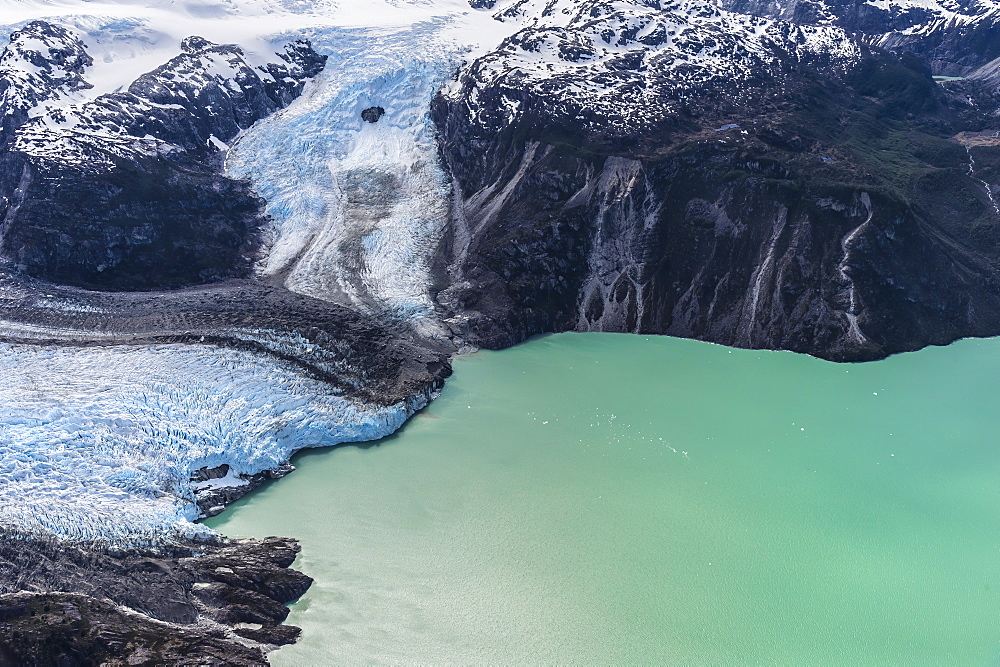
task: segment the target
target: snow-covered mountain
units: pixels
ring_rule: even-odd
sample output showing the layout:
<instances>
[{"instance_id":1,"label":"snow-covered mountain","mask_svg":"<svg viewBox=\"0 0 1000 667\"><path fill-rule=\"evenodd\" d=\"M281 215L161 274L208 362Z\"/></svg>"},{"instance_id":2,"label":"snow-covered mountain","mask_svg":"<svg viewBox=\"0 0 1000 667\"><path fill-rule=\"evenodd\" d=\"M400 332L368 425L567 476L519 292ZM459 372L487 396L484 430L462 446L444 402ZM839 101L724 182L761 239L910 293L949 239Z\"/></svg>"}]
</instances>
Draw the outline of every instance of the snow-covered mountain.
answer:
<instances>
[{"instance_id":1,"label":"snow-covered mountain","mask_svg":"<svg viewBox=\"0 0 1000 667\"><path fill-rule=\"evenodd\" d=\"M317 54L306 41L289 42L267 63L253 67L239 47L214 44L200 37L189 37L181 43L181 53L154 70L139 77L123 91L102 95L91 101L69 106L50 106L19 127L10 150L27 155L39 170L69 169L90 171L114 169L115 161L132 159L134 154L147 155L186 152L202 157L207 153L227 150L229 141L261 119L288 105L300 94L305 82L320 72L326 60ZM55 96L68 85L56 80L50 88ZM29 27L42 30L50 24L32 23Z\"/></svg>"},{"instance_id":2,"label":"snow-covered mountain","mask_svg":"<svg viewBox=\"0 0 1000 667\"><path fill-rule=\"evenodd\" d=\"M537 98L555 122L587 115L590 123L603 118L605 131L622 136L637 135L693 106L704 106L709 95L721 104L737 107L751 103L762 88L779 86L791 63L822 67L833 73L842 72L860 58L859 46L838 27L805 26L729 12L709 2L621 2L565 0L543 3L516 2L496 15L502 21L520 21L528 25L507 39L487 57L478 61L465 76L477 85L511 90L498 104L492 99L481 107L475 90L453 91L467 99L480 124L497 127L516 122L526 92Z\"/></svg>"},{"instance_id":3,"label":"snow-covered mountain","mask_svg":"<svg viewBox=\"0 0 1000 667\"><path fill-rule=\"evenodd\" d=\"M845 3L823 0L724 0L725 7L737 12L779 18L807 25L838 25L866 42L892 50L903 50L919 54L940 75L961 76L1000 56L1000 3L990 0L872 0L861 3Z\"/></svg>"},{"instance_id":4,"label":"snow-covered mountain","mask_svg":"<svg viewBox=\"0 0 1000 667\"><path fill-rule=\"evenodd\" d=\"M791 349L839 360L869 359L963 336L1000 334L1000 169L997 6L993 1L879 0L853 5L827 0L267 0L125 1L0 0L0 113L0 374L0 529L124 549L212 536L191 521L275 471L299 448L378 438L392 431L439 390L454 351L510 345L539 332L564 330L666 333L749 347Z\"/></svg>"},{"instance_id":5,"label":"snow-covered mountain","mask_svg":"<svg viewBox=\"0 0 1000 667\"><path fill-rule=\"evenodd\" d=\"M13 33L8 44L0 54L0 115L3 119L0 129L0 139L5 139L11 129L23 123L37 107L47 101L65 104L77 98L77 94L93 86L83 78L84 70L94 62L79 39L61 26L40 22L32 22L22 29Z\"/></svg>"},{"instance_id":6,"label":"snow-covered mountain","mask_svg":"<svg viewBox=\"0 0 1000 667\"><path fill-rule=\"evenodd\" d=\"M975 56L962 31L989 24L993 4L872 3L854 11L838 4L571 0L303 2L256 0L193 3L100 1L79 5L7 0L9 44L0 56L0 88L5 119L0 178L0 251L8 271L8 338L36 340L53 325L40 315L44 281L114 291L180 289L231 278L267 283L321 310L345 307L390 329L402 327L438 347L507 344L536 331L567 328L672 332L745 345L789 347L834 356L868 355L927 341L911 333L892 341L877 333L873 286L860 284L882 208L897 209L863 184L874 168L843 152L836 127L855 127L892 100L870 82L897 78L936 108L925 115L927 123L949 123L930 79L879 49L920 45L897 37L948 33L957 45L955 64ZM123 324L115 310L140 301L52 287L54 308L106 314L105 341L116 325L147 341L153 329ZM170 330L187 341L205 332L246 346L254 315L248 307L226 315L215 330L196 318ZM268 343L264 348L319 369L304 353L312 345L333 349L337 340L305 337L301 343ZM309 323L280 316L267 340L295 341ZM800 230L826 216L829 235L805 252ZM65 341L95 337L92 321L70 317ZM962 186L985 197L991 173L980 155L975 179ZM843 190L826 196L801 184L818 173ZM208 313L231 290L215 287L196 297ZM792 293L778 266L803 266ZM163 303L201 313L181 290ZM704 229L714 229L713 251L704 255Z\"/></svg>"}]
</instances>

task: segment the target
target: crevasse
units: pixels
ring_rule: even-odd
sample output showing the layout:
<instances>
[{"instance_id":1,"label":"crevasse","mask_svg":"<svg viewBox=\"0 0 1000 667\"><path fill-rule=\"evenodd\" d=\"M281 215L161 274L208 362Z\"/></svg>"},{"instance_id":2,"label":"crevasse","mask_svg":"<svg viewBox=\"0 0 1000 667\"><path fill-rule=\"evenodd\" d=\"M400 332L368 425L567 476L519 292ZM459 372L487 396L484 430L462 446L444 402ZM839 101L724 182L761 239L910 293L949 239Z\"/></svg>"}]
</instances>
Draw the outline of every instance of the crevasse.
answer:
<instances>
[{"instance_id":1,"label":"crevasse","mask_svg":"<svg viewBox=\"0 0 1000 667\"><path fill-rule=\"evenodd\" d=\"M193 470L228 463L236 473L252 473L274 468L304 447L377 439L397 429L422 402L421 398L387 407L365 405L336 396L327 386L280 362L250 353L210 346L100 347L77 349L0 345L0 406L0 524L39 534L119 546L163 543L164 539L201 536L211 531L191 523L198 515L190 480Z\"/></svg>"},{"instance_id":2,"label":"crevasse","mask_svg":"<svg viewBox=\"0 0 1000 667\"><path fill-rule=\"evenodd\" d=\"M454 49L434 48L435 27L427 24L406 32L383 35L369 31L338 31L314 37L314 45L329 56L327 66L293 105L249 130L228 155L226 167L228 174L248 179L267 202L267 211L274 222L270 251L259 270L265 275L283 275L288 289L329 301L337 301L400 319L423 320L432 314L427 258L439 240L447 215L450 185L439 163L429 111L431 100L447 78L457 58ZM374 106L382 107L386 113L376 124L363 121L361 111Z\"/></svg>"}]
</instances>

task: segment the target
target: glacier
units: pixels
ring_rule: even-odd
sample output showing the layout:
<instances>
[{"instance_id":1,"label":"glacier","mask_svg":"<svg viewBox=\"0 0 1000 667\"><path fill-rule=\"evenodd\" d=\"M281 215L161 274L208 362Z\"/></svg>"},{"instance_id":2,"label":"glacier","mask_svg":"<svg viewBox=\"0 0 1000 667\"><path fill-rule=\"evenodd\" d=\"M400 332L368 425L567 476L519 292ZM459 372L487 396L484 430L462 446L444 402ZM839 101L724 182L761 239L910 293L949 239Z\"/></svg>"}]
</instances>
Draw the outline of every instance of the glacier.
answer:
<instances>
[{"instance_id":1,"label":"glacier","mask_svg":"<svg viewBox=\"0 0 1000 667\"><path fill-rule=\"evenodd\" d=\"M426 28L406 37L374 38L365 31L339 31L313 37L317 50L330 57L326 68L290 107L249 129L226 157L226 173L249 180L267 203L267 212L275 223L270 251L260 271L265 275L287 275L285 286L294 291L321 299L330 299L399 319L424 320L432 315L427 258L440 238L448 211L450 185L439 163L429 112L431 99L449 75L456 56L440 49L437 56L413 50L411 42L433 37L433 28ZM361 111L377 105L387 111L376 124L362 120Z\"/></svg>"},{"instance_id":2,"label":"glacier","mask_svg":"<svg viewBox=\"0 0 1000 667\"><path fill-rule=\"evenodd\" d=\"M0 524L26 532L112 547L153 546L172 540L206 537L212 532L191 522L199 517L191 475L197 469L228 464L233 474L251 474L278 467L300 448L376 439L397 429L423 403L420 399L388 406L369 405L339 396L325 383L305 376L291 365L243 351L204 345L133 346L70 348L2 344L0 348L0 472Z\"/></svg>"},{"instance_id":3,"label":"glacier","mask_svg":"<svg viewBox=\"0 0 1000 667\"><path fill-rule=\"evenodd\" d=\"M434 320L426 257L438 241L448 212L451 185L439 163L429 112L431 99L465 60L496 44L515 27L493 21L490 13L471 10L466 0L336 2L283 0L238 0L174 3L166 0L53 3L40 0L0 0L0 38L38 18L62 25L79 37L95 61L86 74L89 85L65 100L50 100L32 116L86 102L118 89L177 54L182 39L195 34L217 43L238 43L251 64L269 62L282 43L304 36L328 59L327 67L292 105L224 144L226 174L247 179L264 199L273 222L267 252L258 258L258 275L305 295L350 306L432 338L444 338L444 329ZM396 430L434 395L419 394L386 406L343 396L334 387L271 355L201 343L128 345L109 334L88 336L8 321L0 326L11 343L0 348L0 524L27 533L113 548L143 547L212 536L214 532L196 523L200 513L195 493L281 466L298 449L378 439ZM195 470L230 465L228 477L208 484L191 481ZM363 122L360 112L373 105L387 110L378 123ZM31 342L57 335L64 343L54 346ZM101 345L72 343L76 337L104 341ZM50 306L72 314L66 303L56 299ZM277 333L264 331L250 337L270 340Z\"/></svg>"}]
</instances>

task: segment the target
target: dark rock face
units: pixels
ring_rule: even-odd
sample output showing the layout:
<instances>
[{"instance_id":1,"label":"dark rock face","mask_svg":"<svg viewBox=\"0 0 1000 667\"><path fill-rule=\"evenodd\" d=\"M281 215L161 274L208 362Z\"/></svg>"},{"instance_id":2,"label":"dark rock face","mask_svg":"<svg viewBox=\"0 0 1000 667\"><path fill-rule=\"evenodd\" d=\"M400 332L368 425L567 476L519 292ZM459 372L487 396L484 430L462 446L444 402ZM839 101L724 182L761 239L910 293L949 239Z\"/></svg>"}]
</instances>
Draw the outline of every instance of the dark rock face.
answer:
<instances>
[{"instance_id":1,"label":"dark rock face","mask_svg":"<svg viewBox=\"0 0 1000 667\"><path fill-rule=\"evenodd\" d=\"M293 42L266 69L254 70L237 47L212 44L195 36L184 41L182 54L132 83L127 92L104 95L67 113L59 109L15 128L7 149L0 153L0 252L30 274L49 281L97 289L138 290L176 287L247 275L260 244L260 228L264 222L263 203L246 184L220 174L221 150L242 130L290 103L326 62L305 42ZM52 80L51 90L81 85L76 78ZM74 60L74 75L88 64L84 53Z\"/></svg>"},{"instance_id":2,"label":"dark rock face","mask_svg":"<svg viewBox=\"0 0 1000 667\"><path fill-rule=\"evenodd\" d=\"M37 164L16 153L0 157L0 169L10 204L6 209L6 228L0 251L30 274L46 280L104 290L147 290L205 283L249 274L252 260L259 247L259 231L263 221L263 203L246 184L226 178L202 163L157 156L138 155L119 162L111 172L91 173Z\"/></svg>"},{"instance_id":3,"label":"dark rock face","mask_svg":"<svg viewBox=\"0 0 1000 667\"><path fill-rule=\"evenodd\" d=\"M654 88L642 104L605 108L573 99L571 78L524 79L517 50L525 50L526 32L468 68L459 95L436 100L434 115L442 138L442 157L458 185L451 235L442 248L439 301L457 335L475 345L499 349L542 331L589 330L671 334L744 347L789 349L837 360L863 360L974 335L1000 333L1000 259L994 238L1000 216L989 195L998 179L985 165L996 163L998 146L976 146L970 152L951 136L962 126L952 98L936 87L922 63L872 50L839 73L818 61L783 65L781 77L759 79L752 94L729 95L722 86L692 100L681 87ZM638 72L615 71L607 76L656 78L670 71L646 57ZM636 132L618 133L639 108L654 112Z\"/></svg>"},{"instance_id":4,"label":"dark rock face","mask_svg":"<svg viewBox=\"0 0 1000 667\"><path fill-rule=\"evenodd\" d=\"M377 106L364 109L361 114L363 120L369 123L377 123L385 113L385 109L378 106Z\"/></svg>"},{"instance_id":5,"label":"dark rock face","mask_svg":"<svg viewBox=\"0 0 1000 667\"><path fill-rule=\"evenodd\" d=\"M215 664L266 665L263 647L294 642L300 630L282 624L288 613L285 604L301 596L313 581L289 567L300 549L293 540L278 538L195 545L177 545L165 553L106 553L4 533L0 551L0 664ZM238 642L239 636L252 642Z\"/></svg>"}]
</instances>

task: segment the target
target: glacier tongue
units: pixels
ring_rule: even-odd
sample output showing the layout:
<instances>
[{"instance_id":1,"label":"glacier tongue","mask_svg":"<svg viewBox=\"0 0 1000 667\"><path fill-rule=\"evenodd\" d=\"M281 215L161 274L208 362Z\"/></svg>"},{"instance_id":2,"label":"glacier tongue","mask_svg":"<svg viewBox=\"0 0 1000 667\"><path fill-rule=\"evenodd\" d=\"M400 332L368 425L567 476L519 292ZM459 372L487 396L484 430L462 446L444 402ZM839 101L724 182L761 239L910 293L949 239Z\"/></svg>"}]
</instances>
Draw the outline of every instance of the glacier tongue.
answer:
<instances>
[{"instance_id":1,"label":"glacier tongue","mask_svg":"<svg viewBox=\"0 0 1000 667\"><path fill-rule=\"evenodd\" d=\"M248 179L264 198L275 227L270 252L261 273L284 276L287 288L323 300L338 301L400 319L420 319L432 314L427 258L440 238L448 211L449 184L439 163L429 112L431 99L449 75L459 56L453 49L434 48L434 27L416 28L411 35L374 35L368 31L339 31L314 38L318 50L330 55L325 72L314 80L301 98L284 111L248 130L227 157L227 174ZM375 124L362 119L362 110L378 106L386 112ZM426 48L413 48L424 41Z\"/></svg>"},{"instance_id":2,"label":"glacier tongue","mask_svg":"<svg viewBox=\"0 0 1000 667\"><path fill-rule=\"evenodd\" d=\"M139 74L175 56L182 39L195 34L219 44L239 43L251 67L273 61L277 45L305 36L329 59L326 69L290 107L244 131L234 142L214 132L207 140L226 155L227 174L248 178L266 203L275 228L258 271L269 280L280 279L293 291L410 324L420 334L435 336L442 332L433 315L427 256L438 241L448 212L450 184L439 164L429 109L433 97L464 59L477 50L490 50L517 26L494 21L491 13L473 11L466 0L385 0L300 2L296 0L195 0L191 2L99 0L82 5L37 0L0 1L6 7L0 35L7 35L33 18L43 18L70 27L96 58L86 73L92 87L50 104L54 110L120 89ZM232 480L280 466L298 448L377 439L395 430L430 397L422 392L388 407L348 398L293 366L267 355L203 344L55 347L0 344L0 523L26 532L117 547L162 544L165 539L195 537L211 532L191 522L199 515L191 472L228 464ZM13 339L55 335L47 324L14 323L8 328ZM375 124L364 121L360 112L376 105L386 112ZM52 306L72 319L65 303ZM77 337L73 328L55 337Z\"/></svg>"},{"instance_id":3,"label":"glacier tongue","mask_svg":"<svg viewBox=\"0 0 1000 667\"><path fill-rule=\"evenodd\" d=\"M116 547L154 545L171 538L191 538L212 532L191 522L199 516L191 480L192 471L228 463L234 473L250 474L277 467L299 448L376 439L396 430L420 403L402 403L386 407L367 405L335 395L326 384L307 377L289 366L246 352L209 346L191 346L58 348L0 345L0 406L0 524L29 532Z\"/></svg>"}]
</instances>

